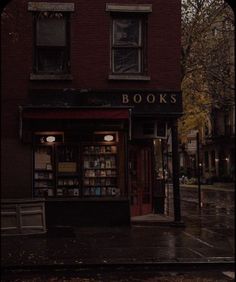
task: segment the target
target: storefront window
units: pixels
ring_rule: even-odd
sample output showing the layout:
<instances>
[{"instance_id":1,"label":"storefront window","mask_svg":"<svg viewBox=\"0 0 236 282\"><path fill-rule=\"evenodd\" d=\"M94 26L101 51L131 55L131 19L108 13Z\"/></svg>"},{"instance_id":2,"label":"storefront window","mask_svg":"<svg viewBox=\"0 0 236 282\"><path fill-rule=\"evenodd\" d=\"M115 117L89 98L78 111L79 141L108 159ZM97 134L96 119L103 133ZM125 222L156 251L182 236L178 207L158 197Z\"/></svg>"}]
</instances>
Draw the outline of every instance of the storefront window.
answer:
<instances>
[{"instance_id":1,"label":"storefront window","mask_svg":"<svg viewBox=\"0 0 236 282\"><path fill-rule=\"evenodd\" d=\"M154 142L154 153L155 169L156 177L159 179L164 179L165 175L164 174L163 161L162 144L162 140L160 139L155 139Z\"/></svg>"},{"instance_id":2,"label":"storefront window","mask_svg":"<svg viewBox=\"0 0 236 282\"><path fill-rule=\"evenodd\" d=\"M112 197L121 195L120 182L118 181L119 169L119 155L117 134L113 132L107 132L103 134L95 134L90 140L73 143L61 142L52 143L44 141L43 144L40 139L47 140L45 133L40 138L40 134L35 137L36 143L34 147L34 169L33 176L34 182L33 193L35 197Z\"/></svg>"}]
</instances>

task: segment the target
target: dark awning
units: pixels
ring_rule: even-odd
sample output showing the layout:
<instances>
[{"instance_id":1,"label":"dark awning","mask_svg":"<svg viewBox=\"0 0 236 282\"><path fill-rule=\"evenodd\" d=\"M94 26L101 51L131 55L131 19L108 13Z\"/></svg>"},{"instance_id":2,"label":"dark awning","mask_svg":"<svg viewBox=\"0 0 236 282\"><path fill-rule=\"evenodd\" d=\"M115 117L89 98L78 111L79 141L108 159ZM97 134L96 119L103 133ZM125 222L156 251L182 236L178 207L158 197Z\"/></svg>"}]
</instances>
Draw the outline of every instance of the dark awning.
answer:
<instances>
[{"instance_id":1,"label":"dark awning","mask_svg":"<svg viewBox=\"0 0 236 282\"><path fill-rule=\"evenodd\" d=\"M22 112L22 118L25 119L42 120L49 119L47 120L70 119L85 119L89 120L93 119L114 120L125 120L130 118L130 113L128 108L122 109L118 108L100 109L96 108L92 109L85 109L77 108L79 109L71 108L34 108L25 108Z\"/></svg>"}]
</instances>

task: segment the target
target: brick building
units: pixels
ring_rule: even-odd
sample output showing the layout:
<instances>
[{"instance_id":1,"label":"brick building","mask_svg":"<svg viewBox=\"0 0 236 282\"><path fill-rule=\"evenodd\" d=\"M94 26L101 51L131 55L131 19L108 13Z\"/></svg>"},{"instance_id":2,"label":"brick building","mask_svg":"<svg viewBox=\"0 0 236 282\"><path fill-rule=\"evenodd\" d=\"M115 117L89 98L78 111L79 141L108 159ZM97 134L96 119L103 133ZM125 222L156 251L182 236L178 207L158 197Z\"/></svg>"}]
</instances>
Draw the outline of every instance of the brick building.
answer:
<instances>
[{"instance_id":1,"label":"brick building","mask_svg":"<svg viewBox=\"0 0 236 282\"><path fill-rule=\"evenodd\" d=\"M177 120L182 112L182 104L180 88L180 43L181 1L150 0L146 1L128 0L112 1L38 1L12 0L5 8L2 13L1 39L2 79L2 197L6 199L22 199L45 198L47 223L56 224L85 224L89 223L112 224L128 222L130 215L138 215L153 212L163 213L165 195L163 187L163 146L168 134L172 136L174 200L175 220L180 221L178 170Z\"/></svg>"}]
</instances>

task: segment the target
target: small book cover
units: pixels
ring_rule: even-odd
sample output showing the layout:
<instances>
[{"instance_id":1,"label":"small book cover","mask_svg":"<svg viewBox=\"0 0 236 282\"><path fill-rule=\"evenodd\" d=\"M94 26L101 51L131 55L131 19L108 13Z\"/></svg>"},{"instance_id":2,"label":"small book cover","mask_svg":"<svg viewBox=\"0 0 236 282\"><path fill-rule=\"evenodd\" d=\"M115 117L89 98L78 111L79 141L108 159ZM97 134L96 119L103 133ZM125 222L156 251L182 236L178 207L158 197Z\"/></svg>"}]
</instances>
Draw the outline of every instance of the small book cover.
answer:
<instances>
[{"instance_id":1,"label":"small book cover","mask_svg":"<svg viewBox=\"0 0 236 282\"><path fill-rule=\"evenodd\" d=\"M89 196L90 194L90 189L89 188L85 188L84 191L84 196Z\"/></svg>"},{"instance_id":2,"label":"small book cover","mask_svg":"<svg viewBox=\"0 0 236 282\"><path fill-rule=\"evenodd\" d=\"M111 162L108 158L108 160L106 160L106 168L111 168Z\"/></svg>"},{"instance_id":3,"label":"small book cover","mask_svg":"<svg viewBox=\"0 0 236 282\"><path fill-rule=\"evenodd\" d=\"M106 187L102 187L101 190L101 194L102 196L106 196L107 195L107 191Z\"/></svg>"},{"instance_id":4,"label":"small book cover","mask_svg":"<svg viewBox=\"0 0 236 282\"><path fill-rule=\"evenodd\" d=\"M63 194L63 189L57 189L57 194L58 196L62 196Z\"/></svg>"},{"instance_id":5,"label":"small book cover","mask_svg":"<svg viewBox=\"0 0 236 282\"><path fill-rule=\"evenodd\" d=\"M100 196L101 192L101 188L100 187L96 187L95 190L95 194L96 196Z\"/></svg>"},{"instance_id":6,"label":"small book cover","mask_svg":"<svg viewBox=\"0 0 236 282\"><path fill-rule=\"evenodd\" d=\"M48 196L53 196L54 195L53 190L54 189L48 189Z\"/></svg>"},{"instance_id":7,"label":"small book cover","mask_svg":"<svg viewBox=\"0 0 236 282\"><path fill-rule=\"evenodd\" d=\"M77 189L73 189L74 191L73 192L74 196L79 196L79 189L75 188Z\"/></svg>"},{"instance_id":8,"label":"small book cover","mask_svg":"<svg viewBox=\"0 0 236 282\"><path fill-rule=\"evenodd\" d=\"M105 148L106 152L111 152L111 146L106 146Z\"/></svg>"}]
</instances>

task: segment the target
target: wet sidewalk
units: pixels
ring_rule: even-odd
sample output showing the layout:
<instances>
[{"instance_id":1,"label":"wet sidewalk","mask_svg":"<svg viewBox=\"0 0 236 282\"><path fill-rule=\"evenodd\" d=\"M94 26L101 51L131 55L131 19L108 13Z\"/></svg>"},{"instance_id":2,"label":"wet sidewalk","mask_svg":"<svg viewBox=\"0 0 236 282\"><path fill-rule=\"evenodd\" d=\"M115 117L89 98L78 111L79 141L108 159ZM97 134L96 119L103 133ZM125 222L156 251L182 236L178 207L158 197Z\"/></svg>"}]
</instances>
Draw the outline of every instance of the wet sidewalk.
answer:
<instances>
[{"instance_id":1,"label":"wet sidewalk","mask_svg":"<svg viewBox=\"0 0 236 282\"><path fill-rule=\"evenodd\" d=\"M207 184L200 184L200 188L204 190L224 191L235 191L235 183L231 182L229 183L225 183L217 182L219 183ZM198 188L198 185L196 184L186 184L180 183L180 187L185 188Z\"/></svg>"},{"instance_id":2,"label":"wet sidewalk","mask_svg":"<svg viewBox=\"0 0 236 282\"><path fill-rule=\"evenodd\" d=\"M25 267L31 269L34 267L79 267L93 265L145 265L176 264L183 263L187 264L222 263L234 263L234 248L229 239L221 234L215 233L205 229L199 230L193 227L181 227L132 225L131 227L76 228L68 227L59 227L49 230L45 235L31 235L2 237L2 255L2 267L6 269Z\"/></svg>"}]
</instances>

